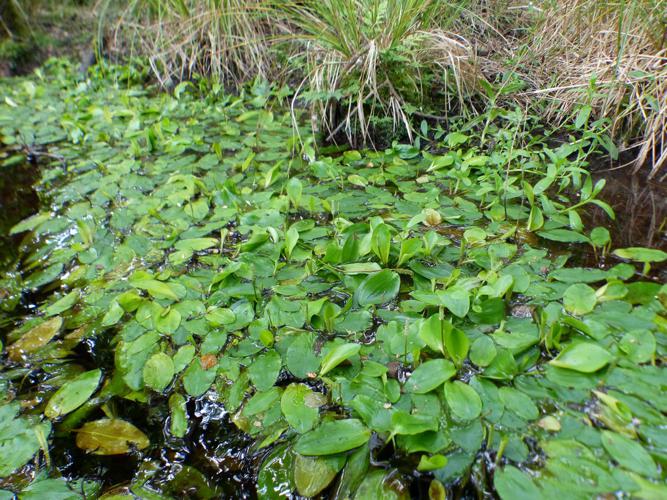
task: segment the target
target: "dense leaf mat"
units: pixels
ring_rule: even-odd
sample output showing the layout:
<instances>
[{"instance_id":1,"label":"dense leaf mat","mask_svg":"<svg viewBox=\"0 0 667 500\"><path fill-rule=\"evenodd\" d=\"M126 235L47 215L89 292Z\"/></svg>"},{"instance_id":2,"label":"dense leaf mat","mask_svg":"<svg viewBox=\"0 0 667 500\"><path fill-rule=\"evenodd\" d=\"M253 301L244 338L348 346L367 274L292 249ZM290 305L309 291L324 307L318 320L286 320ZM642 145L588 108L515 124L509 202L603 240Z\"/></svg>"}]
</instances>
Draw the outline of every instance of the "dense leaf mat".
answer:
<instances>
[{"instance_id":1,"label":"dense leaf mat","mask_svg":"<svg viewBox=\"0 0 667 500\"><path fill-rule=\"evenodd\" d=\"M22 498L38 498L41 492L64 492L62 498L102 495L110 486L105 478L76 477L76 467L58 473L58 460L48 460L51 442L99 456L126 454L142 459L119 493L150 498L179 496L173 473L190 465L188 444L206 418L228 418L245 436L259 468L248 471L261 498L325 493L334 498L400 498L424 493L442 499L446 489L467 492L496 490L502 498L590 498L606 494L658 499L667 497L664 468L667 463L667 373L662 366L667 344L666 288L640 276L641 268L627 262L594 269L567 266L569 249L591 244L602 254L608 234L601 227L586 235L576 209L599 192L584 171L561 170L567 150L528 149L515 156L507 146L482 155L468 134L450 133L437 157L401 144L382 152L348 151L335 157L316 154L306 129L295 135L292 118L273 91L260 85L237 97L212 89L202 98L191 83L180 85L172 95L156 94L130 84L127 68L110 68L81 82L67 63L55 61L29 79L0 81L0 136L7 147L3 169L32 156L40 164L43 210L13 228L24 235L20 262L1 281L5 336L0 377L4 401L0 407L0 476L10 477L5 487L24 490ZM190 472L199 482L197 499L219 495L221 485ZM627 248L619 255L648 265L665 255ZM151 424L127 409L139 407L164 416ZM578 187L577 203L567 201L563 187ZM26 487L29 477L40 468L39 478Z\"/></svg>"}]
</instances>

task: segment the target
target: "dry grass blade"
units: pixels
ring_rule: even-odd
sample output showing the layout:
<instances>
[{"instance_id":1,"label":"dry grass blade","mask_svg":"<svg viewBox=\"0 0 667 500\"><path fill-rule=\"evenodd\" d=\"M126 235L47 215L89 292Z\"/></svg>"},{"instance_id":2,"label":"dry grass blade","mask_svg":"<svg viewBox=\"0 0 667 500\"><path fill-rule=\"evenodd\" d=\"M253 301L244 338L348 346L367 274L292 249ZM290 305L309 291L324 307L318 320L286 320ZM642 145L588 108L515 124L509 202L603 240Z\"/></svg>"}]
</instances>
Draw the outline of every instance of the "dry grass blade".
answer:
<instances>
[{"instance_id":1,"label":"dry grass blade","mask_svg":"<svg viewBox=\"0 0 667 500\"><path fill-rule=\"evenodd\" d=\"M546 117L559 122L568 120L578 105L590 105L598 117L608 117L611 121L611 134L630 148L640 148L634 164L636 170L648 161L652 163L651 177L667 162L665 131L667 124L667 59L665 49L667 38L667 0L645 0L610 2L591 0L558 0L553 2L544 1L531 38L528 43L530 59L526 59L525 71L542 89L534 94L551 98Z\"/></svg>"}]
</instances>

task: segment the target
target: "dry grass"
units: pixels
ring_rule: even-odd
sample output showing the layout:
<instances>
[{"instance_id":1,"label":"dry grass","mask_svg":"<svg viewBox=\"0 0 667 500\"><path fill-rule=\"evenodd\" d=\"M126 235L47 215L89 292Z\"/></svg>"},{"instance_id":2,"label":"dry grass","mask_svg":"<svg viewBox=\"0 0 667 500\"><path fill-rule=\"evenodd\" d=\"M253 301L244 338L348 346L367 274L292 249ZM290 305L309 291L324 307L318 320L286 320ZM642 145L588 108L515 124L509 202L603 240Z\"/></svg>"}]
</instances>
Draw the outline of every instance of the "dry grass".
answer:
<instances>
[{"instance_id":1,"label":"dry grass","mask_svg":"<svg viewBox=\"0 0 667 500\"><path fill-rule=\"evenodd\" d=\"M635 170L648 162L651 166L650 176L654 176L667 162L667 0L612 1L582 0L541 1L541 9L535 17L535 27L527 41L530 57L523 71L539 87L529 94L530 99L548 99L547 117L558 124L570 119L577 106L590 105L596 117L610 118L612 135L627 148L638 148L635 164Z\"/></svg>"},{"instance_id":2,"label":"dry grass","mask_svg":"<svg viewBox=\"0 0 667 500\"><path fill-rule=\"evenodd\" d=\"M270 2L259 0L131 0L117 22L113 35L114 45L128 51L127 42L134 44L140 53L148 55L152 69L161 84L166 85L189 78L196 74L212 76L230 82L241 83L257 76L269 78L275 61L270 53L271 41L276 31Z\"/></svg>"}]
</instances>

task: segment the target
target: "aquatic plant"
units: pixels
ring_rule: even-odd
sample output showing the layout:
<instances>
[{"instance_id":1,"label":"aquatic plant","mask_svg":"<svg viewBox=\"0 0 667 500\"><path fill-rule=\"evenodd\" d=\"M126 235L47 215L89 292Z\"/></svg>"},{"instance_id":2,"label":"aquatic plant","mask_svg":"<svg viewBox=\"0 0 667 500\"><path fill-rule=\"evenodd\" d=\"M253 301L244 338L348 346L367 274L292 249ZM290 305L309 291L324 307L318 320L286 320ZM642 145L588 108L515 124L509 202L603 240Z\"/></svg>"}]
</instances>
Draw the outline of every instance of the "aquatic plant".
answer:
<instances>
[{"instance_id":1,"label":"aquatic plant","mask_svg":"<svg viewBox=\"0 0 667 500\"><path fill-rule=\"evenodd\" d=\"M473 126L436 133L438 155L399 142L383 151L344 150L333 156L294 136L292 112L275 104L285 91L255 84L238 96L219 91L200 96L198 82L181 84L170 94L152 92L132 83L136 69L117 66L95 69L84 82L67 62L53 61L31 78L0 82L0 135L9 152L2 163L22 162L27 151L40 151L42 210L12 228L22 239L20 261L2 280L2 313L12 326L4 329L0 376L0 451L2 486L23 494L68 489L70 497L117 493L103 472L105 456L125 455L128 466L120 482L124 492L139 496L181 496L194 490L202 497L249 494L270 498L296 493L311 497L326 491L336 498L407 498L425 486L432 498L443 498L446 489L511 498L585 498L617 492L642 498L665 497L665 368L667 287L640 273L633 263L661 265L667 253L631 248L614 250L619 259L598 268L578 267L575 255L602 241L599 230L586 228L580 213L588 203L610 210L598 197L603 185L591 182L579 144L551 147L540 139L515 148L521 126L497 129L493 119L479 133ZM230 434L241 434L248 462L232 466ZM495 146L481 148L480 133L495 135ZM197 445L220 459L200 460ZM222 420L229 423L210 437L203 435ZM249 486L233 478L253 470ZM197 471L208 463L220 464L214 473ZM31 297L35 307L24 308L19 297ZM84 464L99 475L80 473Z\"/></svg>"}]
</instances>

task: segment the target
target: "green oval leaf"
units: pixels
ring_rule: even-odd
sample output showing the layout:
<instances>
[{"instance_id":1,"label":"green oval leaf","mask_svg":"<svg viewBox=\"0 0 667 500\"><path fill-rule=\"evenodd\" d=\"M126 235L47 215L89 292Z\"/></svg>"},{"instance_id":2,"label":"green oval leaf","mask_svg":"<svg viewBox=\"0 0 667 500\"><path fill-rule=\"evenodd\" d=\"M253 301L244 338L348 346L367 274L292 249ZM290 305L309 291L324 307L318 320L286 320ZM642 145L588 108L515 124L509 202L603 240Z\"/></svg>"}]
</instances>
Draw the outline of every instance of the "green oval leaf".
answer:
<instances>
[{"instance_id":1,"label":"green oval leaf","mask_svg":"<svg viewBox=\"0 0 667 500\"><path fill-rule=\"evenodd\" d=\"M71 412L86 402L98 387L102 374L100 368L82 373L72 380L66 383L56 391L47 404L44 413L47 417L53 419Z\"/></svg>"},{"instance_id":2,"label":"green oval leaf","mask_svg":"<svg viewBox=\"0 0 667 500\"><path fill-rule=\"evenodd\" d=\"M460 381L455 381L445 383L445 398L452 414L457 420L466 421L475 419L481 414L482 406L481 398L475 390L470 386Z\"/></svg>"},{"instance_id":3,"label":"green oval leaf","mask_svg":"<svg viewBox=\"0 0 667 500\"><path fill-rule=\"evenodd\" d=\"M441 359L437 359L423 362L412 374L405 385L405 390L411 392L418 394L423 394L435 389L455 375L456 369L451 361Z\"/></svg>"},{"instance_id":4,"label":"green oval leaf","mask_svg":"<svg viewBox=\"0 0 667 500\"><path fill-rule=\"evenodd\" d=\"M164 353L160 352L153 355L148 359L143 369L143 378L146 385L158 392L162 392L169 384L174 376L175 370L173 361L171 357Z\"/></svg>"},{"instance_id":5,"label":"green oval leaf","mask_svg":"<svg viewBox=\"0 0 667 500\"><path fill-rule=\"evenodd\" d=\"M329 351L322 361L320 373L320 377L324 375L344 361L357 354L361 348L361 344L351 343L346 343L335 347Z\"/></svg>"},{"instance_id":6,"label":"green oval leaf","mask_svg":"<svg viewBox=\"0 0 667 500\"><path fill-rule=\"evenodd\" d=\"M303 455L310 455L314 456L327 455L344 452L353 449L366 443L370 438L371 432L359 420L353 419L339 420L323 423L317 428L301 436L297 441L295 447L295 451Z\"/></svg>"},{"instance_id":7,"label":"green oval leaf","mask_svg":"<svg viewBox=\"0 0 667 500\"><path fill-rule=\"evenodd\" d=\"M594 343L582 342L583 343L571 344L561 351L557 357L550 362L551 365L584 373L591 373L596 371L607 365L613 358L612 354L600 346Z\"/></svg>"},{"instance_id":8,"label":"green oval leaf","mask_svg":"<svg viewBox=\"0 0 667 500\"><path fill-rule=\"evenodd\" d=\"M356 302L363 307L370 305L374 305L383 304L395 298L399 291L400 285L400 278L398 274L392 271L386 269L368 276L360 285L355 294Z\"/></svg>"}]
</instances>

